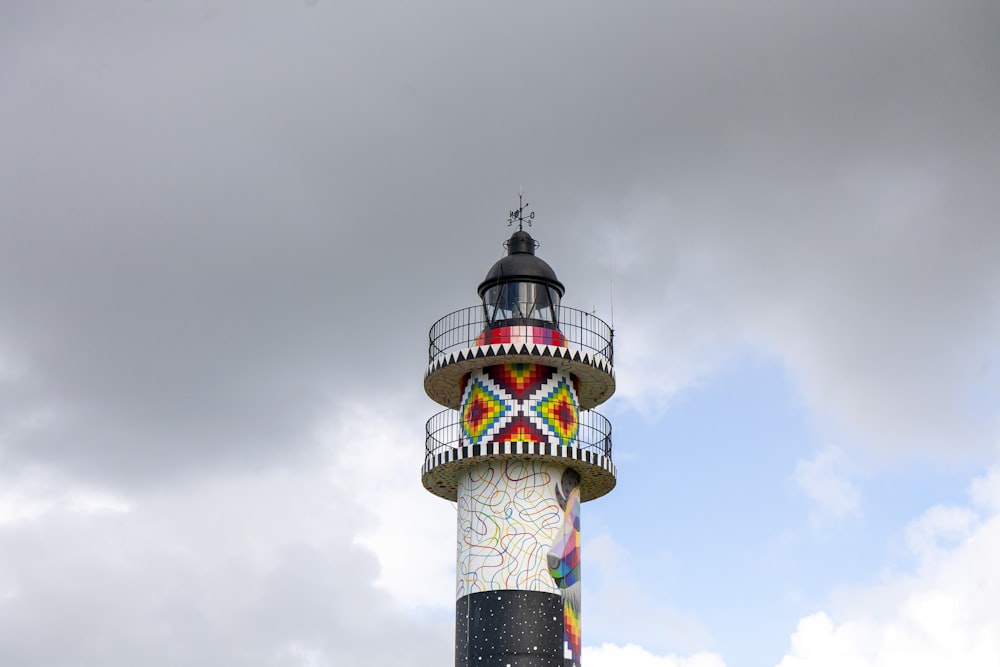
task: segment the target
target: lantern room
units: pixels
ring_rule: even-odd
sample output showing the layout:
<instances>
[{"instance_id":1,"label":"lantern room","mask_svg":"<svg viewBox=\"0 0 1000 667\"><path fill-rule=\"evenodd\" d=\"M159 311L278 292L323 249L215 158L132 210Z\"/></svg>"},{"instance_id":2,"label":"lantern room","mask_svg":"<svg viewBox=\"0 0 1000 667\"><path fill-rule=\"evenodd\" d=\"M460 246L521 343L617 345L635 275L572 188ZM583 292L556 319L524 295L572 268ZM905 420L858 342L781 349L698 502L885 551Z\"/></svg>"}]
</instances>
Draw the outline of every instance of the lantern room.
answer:
<instances>
[{"instance_id":1,"label":"lantern room","mask_svg":"<svg viewBox=\"0 0 1000 667\"><path fill-rule=\"evenodd\" d=\"M558 313L560 301L565 289L553 270L546 262L535 255L536 242L527 231L517 230L506 243L507 255L494 264L478 287L488 328L508 326L535 326L558 330Z\"/></svg>"}]
</instances>

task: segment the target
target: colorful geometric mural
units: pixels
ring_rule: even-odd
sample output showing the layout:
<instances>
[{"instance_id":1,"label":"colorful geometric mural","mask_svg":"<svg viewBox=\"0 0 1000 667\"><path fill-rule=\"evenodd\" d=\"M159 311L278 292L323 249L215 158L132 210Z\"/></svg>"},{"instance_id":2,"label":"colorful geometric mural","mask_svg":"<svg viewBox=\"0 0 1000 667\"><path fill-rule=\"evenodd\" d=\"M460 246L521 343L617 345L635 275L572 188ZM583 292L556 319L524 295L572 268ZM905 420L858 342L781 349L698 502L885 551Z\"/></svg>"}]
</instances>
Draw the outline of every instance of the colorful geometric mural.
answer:
<instances>
[{"instance_id":1,"label":"colorful geometric mural","mask_svg":"<svg viewBox=\"0 0 1000 667\"><path fill-rule=\"evenodd\" d=\"M491 366L474 371L465 377L461 413L463 445L488 443L535 442L566 447L574 444L579 428L579 403L574 378L552 367L537 364L518 363Z\"/></svg>"},{"instance_id":2,"label":"colorful geometric mural","mask_svg":"<svg viewBox=\"0 0 1000 667\"><path fill-rule=\"evenodd\" d=\"M568 467L563 473L559 486L556 491L556 498L563 512L563 521L559 532L547 556L549 573L562 593L564 605L564 639L571 663L575 667L579 667L581 650L580 616L581 608L580 503L579 474Z\"/></svg>"}]
</instances>

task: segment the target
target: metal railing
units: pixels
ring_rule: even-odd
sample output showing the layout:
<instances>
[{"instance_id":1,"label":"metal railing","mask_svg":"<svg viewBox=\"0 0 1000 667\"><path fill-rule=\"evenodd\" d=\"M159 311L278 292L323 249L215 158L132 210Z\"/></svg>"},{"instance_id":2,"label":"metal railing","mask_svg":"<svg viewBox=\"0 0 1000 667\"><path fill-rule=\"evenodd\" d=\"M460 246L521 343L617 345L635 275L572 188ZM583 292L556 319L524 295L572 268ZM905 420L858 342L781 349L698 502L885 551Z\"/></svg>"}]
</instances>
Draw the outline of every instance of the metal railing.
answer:
<instances>
[{"instance_id":1,"label":"metal railing","mask_svg":"<svg viewBox=\"0 0 1000 667\"><path fill-rule=\"evenodd\" d=\"M456 410L445 410L434 415L427 421L425 447L427 456L433 456L448 450L471 444L463 435L460 412ZM578 432L573 445L583 450L595 452L610 459L612 450L611 427L609 420L595 411L580 411Z\"/></svg>"},{"instance_id":2,"label":"metal railing","mask_svg":"<svg viewBox=\"0 0 1000 667\"><path fill-rule=\"evenodd\" d=\"M488 323L482 304L453 312L439 319L431 328L429 334L429 364L438 357L459 349L474 347L477 339L486 329ZM599 318L589 313L559 305L555 310L559 331L565 339L567 347L588 353L601 355L613 364L613 331L609 325Z\"/></svg>"}]
</instances>

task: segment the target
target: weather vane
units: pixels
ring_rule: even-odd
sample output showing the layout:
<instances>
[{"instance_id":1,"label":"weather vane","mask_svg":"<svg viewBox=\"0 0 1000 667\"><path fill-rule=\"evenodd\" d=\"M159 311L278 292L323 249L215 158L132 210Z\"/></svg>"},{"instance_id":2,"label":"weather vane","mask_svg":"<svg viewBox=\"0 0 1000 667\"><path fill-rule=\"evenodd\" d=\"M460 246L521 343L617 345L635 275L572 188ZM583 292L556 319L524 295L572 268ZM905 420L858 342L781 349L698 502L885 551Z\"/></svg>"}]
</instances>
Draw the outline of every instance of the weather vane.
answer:
<instances>
[{"instance_id":1,"label":"weather vane","mask_svg":"<svg viewBox=\"0 0 1000 667\"><path fill-rule=\"evenodd\" d=\"M523 224L526 223L531 226L535 213L531 212L526 215L525 210L530 204L523 202L523 188L519 188L519 208L515 210L511 210L509 214L508 227L512 226L516 222L518 223L519 231L523 231Z\"/></svg>"}]
</instances>

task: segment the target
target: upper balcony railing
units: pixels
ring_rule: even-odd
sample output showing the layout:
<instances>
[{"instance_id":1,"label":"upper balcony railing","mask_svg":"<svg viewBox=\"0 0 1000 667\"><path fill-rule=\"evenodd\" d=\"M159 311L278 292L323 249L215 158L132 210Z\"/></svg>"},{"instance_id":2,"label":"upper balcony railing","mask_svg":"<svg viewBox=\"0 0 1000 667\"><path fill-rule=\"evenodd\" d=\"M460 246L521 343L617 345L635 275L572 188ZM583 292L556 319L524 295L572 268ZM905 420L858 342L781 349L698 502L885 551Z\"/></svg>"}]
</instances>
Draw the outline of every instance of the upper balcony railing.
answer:
<instances>
[{"instance_id":1,"label":"upper balcony railing","mask_svg":"<svg viewBox=\"0 0 1000 667\"><path fill-rule=\"evenodd\" d=\"M487 319L482 305L465 308L451 313L434 323L429 332L429 362L433 362L436 358L456 350L474 347L488 325ZM598 354L606 358L608 362L613 364L613 331L609 325L599 318L589 313L563 306L556 306L555 311L558 329L570 349L577 349L588 354Z\"/></svg>"}]
</instances>

